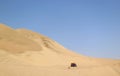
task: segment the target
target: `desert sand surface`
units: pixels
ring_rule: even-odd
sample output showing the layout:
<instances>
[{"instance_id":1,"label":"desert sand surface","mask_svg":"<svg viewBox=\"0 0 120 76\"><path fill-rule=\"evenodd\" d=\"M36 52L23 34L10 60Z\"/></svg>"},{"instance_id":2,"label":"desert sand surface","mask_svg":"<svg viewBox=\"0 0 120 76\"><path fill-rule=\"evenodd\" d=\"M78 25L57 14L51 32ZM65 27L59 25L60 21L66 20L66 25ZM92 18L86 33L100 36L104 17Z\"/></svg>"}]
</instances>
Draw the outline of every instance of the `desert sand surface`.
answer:
<instances>
[{"instance_id":1,"label":"desert sand surface","mask_svg":"<svg viewBox=\"0 0 120 76\"><path fill-rule=\"evenodd\" d=\"M95 58L90 57L86 56L80 55L72 51L65 48L59 44L55 41L45 36L29 30L23 29L13 29L3 24L0 24L0 76L120 76L120 60L111 59ZM77 67L70 67L71 63L76 63Z\"/></svg>"}]
</instances>

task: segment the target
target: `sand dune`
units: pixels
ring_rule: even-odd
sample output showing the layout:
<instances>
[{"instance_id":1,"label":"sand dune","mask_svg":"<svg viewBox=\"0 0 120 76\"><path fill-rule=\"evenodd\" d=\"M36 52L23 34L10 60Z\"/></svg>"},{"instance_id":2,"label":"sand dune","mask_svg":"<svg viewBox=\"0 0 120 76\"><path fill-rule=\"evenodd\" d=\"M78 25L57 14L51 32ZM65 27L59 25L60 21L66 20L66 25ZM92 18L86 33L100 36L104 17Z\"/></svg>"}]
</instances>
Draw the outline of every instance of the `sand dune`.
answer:
<instances>
[{"instance_id":1,"label":"sand dune","mask_svg":"<svg viewBox=\"0 0 120 76\"><path fill-rule=\"evenodd\" d=\"M19 29L15 30L3 24L0 24L0 76L120 76L120 60L106 59L94 58L81 55L77 54L72 51L65 48L56 42L49 38L45 36L29 30L23 29ZM77 67L72 68L70 65L73 62L77 64Z\"/></svg>"}]
</instances>

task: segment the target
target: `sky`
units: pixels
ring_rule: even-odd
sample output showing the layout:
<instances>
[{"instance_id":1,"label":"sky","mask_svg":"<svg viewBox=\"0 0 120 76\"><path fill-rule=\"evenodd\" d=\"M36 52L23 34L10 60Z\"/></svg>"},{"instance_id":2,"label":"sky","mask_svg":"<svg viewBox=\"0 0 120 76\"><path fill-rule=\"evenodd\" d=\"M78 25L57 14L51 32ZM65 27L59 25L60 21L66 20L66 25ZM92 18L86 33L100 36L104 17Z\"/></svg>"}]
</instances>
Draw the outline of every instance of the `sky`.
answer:
<instances>
[{"instance_id":1,"label":"sky","mask_svg":"<svg viewBox=\"0 0 120 76\"><path fill-rule=\"evenodd\" d=\"M83 55L94 57L103 58L109 58L120 59L120 0L0 0L0 23L6 24L7 25L15 29L20 28L24 28L43 34L47 36L56 41L62 45L67 48Z\"/></svg>"}]
</instances>

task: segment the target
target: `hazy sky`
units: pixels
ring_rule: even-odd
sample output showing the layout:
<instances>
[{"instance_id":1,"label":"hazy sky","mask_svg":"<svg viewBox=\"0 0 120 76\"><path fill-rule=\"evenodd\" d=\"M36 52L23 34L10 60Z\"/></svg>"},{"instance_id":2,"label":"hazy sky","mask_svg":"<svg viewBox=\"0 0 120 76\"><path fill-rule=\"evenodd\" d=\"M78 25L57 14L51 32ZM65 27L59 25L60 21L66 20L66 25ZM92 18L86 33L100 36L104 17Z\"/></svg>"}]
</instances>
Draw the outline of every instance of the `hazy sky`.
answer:
<instances>
[{"instance_id":1,"label":"hazy sky","mask_svg":"<svg viewBox=\"0 0 120 76\"><path fill-rule=\"evenodd\" d=\"M43 34L55 40L67 48L75 51L81 54L89 56L98 57L115 58L119 58L120 60L120 0L0 0L0 23L4 23L13 28L26 28Z\"/></svg>"}]
</instances>

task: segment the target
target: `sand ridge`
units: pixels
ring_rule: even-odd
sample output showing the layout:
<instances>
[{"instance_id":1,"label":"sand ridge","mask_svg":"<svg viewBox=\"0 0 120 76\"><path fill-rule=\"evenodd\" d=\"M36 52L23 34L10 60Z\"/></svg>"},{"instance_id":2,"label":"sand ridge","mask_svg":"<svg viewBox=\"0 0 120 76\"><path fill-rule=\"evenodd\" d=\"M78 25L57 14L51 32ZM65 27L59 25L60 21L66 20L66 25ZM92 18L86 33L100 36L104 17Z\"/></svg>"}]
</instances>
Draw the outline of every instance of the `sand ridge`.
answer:
<instances>
[{"instance_id":1,"label":"sand ridge","mask_svg":"<svg viewBox=\"0 0 120 76\"><path fill-rule=\"evenodd\" d=\"M70 50L65 48L61 45L55 41L45 36L29 30L23 29L17 29L15 30L3 24L0 24L0 76L120 76L120 60L109 59L95 58L85 56L77 54ZM70 67L70 63L72 63L73 62L77 64L77 67L75 68L68 68Z\"/></svg>"}]
</instances>

